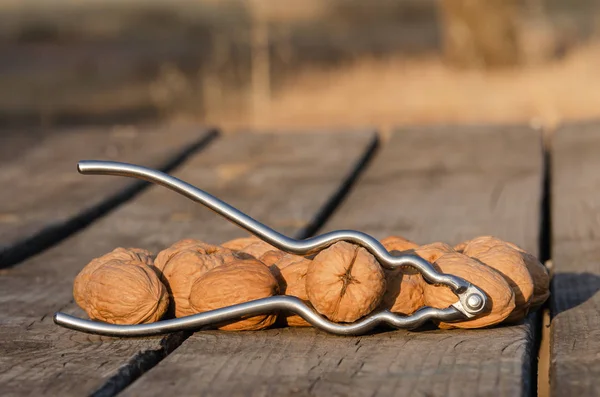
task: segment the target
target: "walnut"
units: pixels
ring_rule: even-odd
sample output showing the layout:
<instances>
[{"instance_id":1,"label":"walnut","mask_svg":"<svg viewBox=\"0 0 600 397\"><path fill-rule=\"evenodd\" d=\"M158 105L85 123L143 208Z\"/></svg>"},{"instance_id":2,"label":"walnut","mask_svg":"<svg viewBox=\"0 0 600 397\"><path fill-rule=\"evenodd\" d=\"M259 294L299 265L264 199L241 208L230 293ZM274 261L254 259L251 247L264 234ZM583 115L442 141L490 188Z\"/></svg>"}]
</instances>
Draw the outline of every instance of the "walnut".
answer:
<instances>
[{"instance_id":1,"label":"walnut","mask_svg":"<svg viewBox=\"0 0 600 397\"><path fill-rule=\"evenodd\" d=\"M271 296L278 294L279 290L277 281L267 266L255 259L238 259L208 271L196 279L192 286L189 297L190 308L194 312L199 313ZM276 314L267 314L247 318L218 327L222 330L238 331L243 330L258 330L266 328L272 325L276 318Z\"/></svg>"},{"instance_id":2,"label":"walnut","mask_svg":"<svg viewBox=\"0 0 600 397\"><path fill-rule=\"evenodd\" d=\"M242 252L248 254L257 259L269 251L277 250L276 248L260 239L254 236L244 238L240 238L223 243L221 246L232 250Z\"/></svg>"},{"instance_id":3,"label":"walnut","mask_svg":"<svg viewBox=\"0 0 600 397\"><path fill-rule=\"evenodd\" d=\"M382 303L381 307L396 313L407 315L414 313L418 309L425 306L423 285L426 284L421 275L417 270L410 268L400 268L402 269L385 270L387 287ZM443 243L435 243L419 246L411 242L400 237L385 238L387 246L399 249L390 252L395 256L406 254L417 255L431 263L443 255L454 251L451 247Z\"/></svg>"},{"instance_id":4,"label":"walnut","mask_svg":"<svg viewBox=\"0 0 600 397\"><path fill-rule=\"evenodd\" d=\"M258 259L266 265L269 266L276 264L278 262L287 255L289 255L284 252L279 250L273 250L265 252L262 256L261 255Z\"/></svg>"},{"instance_id":5,"label":"walnut","mask_svg":"<svg viewBox=\"0 0 600 397\"><path fill-rule=\"evenodd\" d=\"M276 262L270 266L271 272L275 275L279 285L280 293L283 294L297 297L310 306L310 302L306 290L306 277L311 260L302 256L290 254L285 254ZM289 314L284 317L285 323L290 326L308 326L312 325L298 315Z\"/></svg>"},{"instance_id":6,"label":"walnut","mask_svg":"<svg viewBox=\"0 0 600 397\"><path fill-rule=\"evenodd\" d=\"M544 304L550 295L550 276L546 267L534 256L524 251L520 251L520 252L534 283L534 290L533 297L530 303L530 311L535 311Z\"/></svg>"},{"instance_id":7,"label":"walnut","mask_svg":"<svg viewBox=\"0 0 600 397\"><path fill-rule=\"evenodd\" d=\"M465 241L458 244L453 247L455 251L460 252L458 253L463 253L464 251L464 249L469 241Z\"/></svg>"},{"instance_id":8,"label":"walnut","mask_svg":"<svg viewBox=\"0 0 600 397\"><path fill-rule=\"evenodd\" d=\"M373 311L381 302L386 289L385 276L381 267L374 257L364 248L345 242L338 242L318 254L310 264L306 279L306 291L311 303L318 312L335 322L353 322Z\"/></svg>"},{"instance_id":9,"label":"walnut","mask_svg":"<svg viewBox=\"0 0 600 397\"><path fill-rule=\"evenodd\" d=\"M208 250L216 250L215 246L205 243L199 240L193 239L184 239L174 243L174 244L158 253L156 257L154 265L158 270L162 271L166 265L169 260L175 255L187 249L194 249L197 247L205 248Z\"/></svg>"},{"instance_id":10,"label":"walnut","mask_svg":"<svg viewBox=\"0 0 600 397\"><path fill-rule=\"evenodd\" d=\"M511 322L519 321L525 317L528 312L531 302L534 296L534 282L523 257L522 253L501 240L490 236L485 236L474 239L468 242L463 249L464 254L476 259L498 271L504 277L511 287L515 295L515 301L516 307L506 321Z\"/></svg>"},{"instance_id":11,"label":"walnut","mask_svg":"<svg viewBox=\"0 0 600 397\"><path fill-rule=\"evenodd\" d=\"M485 313L473 319L449 323L439 322L440 328L479 328L497 324L505 320L515 308L515 295L510 286L500 273L477 260L456 252L451 252L441 256L432 264L438 271L460 277L479 287L487 295L488 299ZM442 285L438 286L426 283L423 284L425 304L435 308L447 308L457 301L458 297L447 287Z\"/></svg>"},{"instance_id":12,"label":"walnut","mask_svg":"<svg viewBox=\"0 0 600 397\"><path fill-rule=\"evenodd\" d=\"M387 288L381 303L380 308L389 310L392 312L405 315L409 315L425 305L424 300L424 293L423 288L424 280L420 274L409 274L404 272L400 269L390 270L385 270Z\"/></svg>"},{"instance_id":13,"label":"walnut","mask_svg":"<svg viewBox=\"0 0 600 397\"><path fill-rule=\"evenodd\" d=\"M150 266L154 265L154 261L153 256L150 251L144 249L138 248L117 248L110 253L105 255L100 258L108 258L115 259L130 260L140 262Z\"/></svg>"},{"instance_id":14,"label":"walnut","mask_svg":"<svg viewBox=\"0 0 600 397\"><path fill-rule=\"evenodd\" d=\"M241 251L246 247L253 244L262 242L261 239L253 235L251 236L233 239L221 244L221 246L235 251Z\"/></svg>"},{"instance_id":15,"label":"walnut","mask_svg":"<svg viewBox=\"0 0 600 397\"><path fill-rule=\"evenodd\" d=\"M158 321L166 313L169 303L169 298L166 289L152 268L139 261L116 259L111 259L105 262L95 261L87 274L87 282L81 284L81 294L76 300L92 319L94 319L116 324L138 324Z\"/></svg>"},{"instance_id":16,"label":"walnut","mask_svg":"<svg viewBox=\"0 0 600 397\"><path fill-rule=\"evenodd\" d=\"M534 285L534 295L530 304L530 310L533 311L541 307L550 295L550 276L547 268L533 255L528 253L516 245L508 242L505 243L520 252L532 278Z\"/></svg>"},{"instance_id":17,"label":"walnut","mask_svg":"<svg viewBox=\"0 0 600 397\"><path fill-rule=\"evenodd\" d=\"M86 300L87 295L85 291L88 282L90 278L91 273L101 266L113 259L124 261L130 261L135 264L151 266L150 267L154 270L152 254L146 250L138 248L123 248L119 247L104 255L94 259L82 269L75 279L74 283L73 292L76 303L85 310L87 305Z\"/></svg>"},{"instance_id":18,"label":"walnut","mask_svg":"<svg viewBox=\"0 0 600 397\"><path fill-rule=\"evenodd\" d=\"M529 304L529 310L532 311L537 309L546 301L550 294L549 288L550 278L548 270L535 256L528 253L513 243L507 242L492 236L482 236L460 243L457 247L465 249L467 245L471 244L471 253L477 255L477 252L484 251L488 246L499 245L507 245L520 253L532 279L534 286L533 296ZM475 246L481 247L476 250Z\"/></svg>"},{"instance_id":19,"label":"walnut","mask_svg":"<svg viewBox=\"0 0 600 397\"><path fill-rule=\"evenodd\" d=\"M419 246L415 243L409 240L399 236L388 236L380 241L383 246L393 255L397 256L400 252L416 248Z\"/></svg>"},{"instance_id":20,"label":"walnut","mask_svg":"<svg viewBox=\"0 0 600 397\"><path fill-rule=\"evenodd\" d=\"M158 254L155 263L156 268L162 272L162 280L168 289L171 299L170 312L178 318L196 313L190 306L189 301L190 292L194 282L205 273L224 264L238 259L234 252L226 248L209 244L196 240L187 239L178 242Z\"/></svg>"},{"instance_id":21,"label":"walnut","mask_svg":"<svg viewBox=\"0 0 600 397\"><path fill-rule=\"evenodd\" d=\"M442 256L448 253L454 253L456 252L452 247L447 244L440 242L434 242L434 243L423 245L413 249L414 253L429 262L432 263Z\"/></svg>"}]
</instances>

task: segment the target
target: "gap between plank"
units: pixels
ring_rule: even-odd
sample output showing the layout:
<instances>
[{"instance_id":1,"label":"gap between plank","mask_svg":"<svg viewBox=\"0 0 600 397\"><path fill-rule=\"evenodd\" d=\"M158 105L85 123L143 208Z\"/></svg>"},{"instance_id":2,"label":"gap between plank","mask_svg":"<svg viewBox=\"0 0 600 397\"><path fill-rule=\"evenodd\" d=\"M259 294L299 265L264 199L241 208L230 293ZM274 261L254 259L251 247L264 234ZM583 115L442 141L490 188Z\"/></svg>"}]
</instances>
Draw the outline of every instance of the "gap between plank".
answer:
<instances>
[{"instance_id":1,"label":"gap between plank","mask_svg":"<svg viewBox=\"0 0 600 397\"><path fill-rule=\"evenodd\" d=\"M380 144L380 138L377 133L374 138L363 155L358 161L356 166L344 180L337 191L317 213L311 222L304 228L296 234L296 238L303 239L313 236L317 233L340 206L349 193L351 189L355 184L360 174L364 172L373 158Z\"/></svg>"},{"instance_id":2,"label":"gap between plank","mask_svg":"<svg viewBox=\"0 0 600 397\"><path fill-rule=\"evenodd\" d=\"M147 350L140 352L134 356L125 364L120 367L115 375L111 376L102 386L90 395L92 397L109 397L114 396L123 390L130 384L140 377L144 373L156 365L169 354L184 342L188 338L192 335L192 332L184 331L167 335L161 340L159 349Z\"/></svg>"},{"instance_id":3,"label":"gap between plank","mask_svg":"<svg viewBox=\"0 0 600 397\"><path fill-rule=\"evenodd\" d=\"M551 318L549 306L547 303L542 309L541 317L541 336L538 357L538 366L537 395L540 397L546 397L550 396L550 348L551 332L550 334ZM546 264L552 276L552 261L550 260L546 262Z\"/></svg>"},{"instance_id":4,"label":"gap between plank","mask_svg":"<svg viewBox=\"0 0 600 397\"><path fill-rule=\"evenodd\" d=\"M540 261L545 264L549 271L551 278L553 274L552 263L552 189L552 141L553 129L543 130L543 194L541 204L541 225L539 247L540 257ZM535 315L535 337L537 354L534 358L532 376L536 378L532 380L535 394L540 397L545 397L549 396L550 368L550 326L551 320L549 312L549 299Z\"/></svg>"},{"instance_id":5,"label":"gap between plank","mask_svg":"<svg viewBox=\"0 0 600 397\"><path fill-rule=\"evenodd\" d=\"M118 372L110 378L99 388L90 395L94 397L113 397L122 391L148 371L157 365L194 333L187 331L167 335L161 341L159 348L140 352L119 368ZM375 156L380 145L380 137L376 132L371 142L349 173L342 181L338 188L315 215L308 225L293 236L298 239L303 239L313 236L328 220L348 195L360 176L367 168Z\"/></svg>"},{"instance_id":6,"label":"gap between plank","mask_svg":"<svg viewBox=\"0 0 600 397\"><path fill-rule=\"evenodd\" d=\"M1 256L0 269L12 267L34 255L38 254L52 246L57 244L86 227L98 219L108 214L122 204L132 199L152 184L140 180L136 180L129 186L95 206L86 209L77 215L63 222L48 226L31 236L17 243ZM185 162L188 157L202 149L219 136L218 130L212 128L200 139L169 159L156 169L165 172L172 171Z\"/></svg>"}]
</instances>

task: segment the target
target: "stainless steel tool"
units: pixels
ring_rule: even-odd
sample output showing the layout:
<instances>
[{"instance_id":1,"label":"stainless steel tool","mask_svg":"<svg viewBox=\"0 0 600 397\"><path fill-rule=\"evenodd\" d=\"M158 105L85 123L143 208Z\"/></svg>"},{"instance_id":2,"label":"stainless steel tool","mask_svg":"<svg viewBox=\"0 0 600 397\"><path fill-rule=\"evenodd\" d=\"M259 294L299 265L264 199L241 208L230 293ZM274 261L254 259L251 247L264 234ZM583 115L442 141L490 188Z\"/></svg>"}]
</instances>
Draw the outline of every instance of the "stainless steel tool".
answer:
<instances>
[{"instance_id":1,"label":"stainless steel tool","mask_svg":"<svg viewBox=\"0 0 600 397\"><path fill-rule=\"evenodd\" d=\"M299 255L315 254L339 241L345 241L362 246L375 256L382 267L389 269L408 266L419 271L427 282L449 287L457 297L457 301L447 308L441 309L423 307L407 317L384 310L369 315L353 323L341 324L332 322L317 313L300 299L290 296L274 296L180 318L160 321L151 324L131 325L118 325L82 319L60 312L54 315L55 323L67 328L90 333L113 336L147 336L183 330L196 330L203 327L229 322L248 316L284 311L292 312L299 315L314 326L335 334L346 335L357 335L366 333L378 325L385 324L398 328L415 328L430 320L449 322L471 318L484 313L487 307L487 295L476 286L457 276L438 272L430 263L415 255L392 256L376 239L362 232L351 230L339 230L302 240L297 240L281 234L206 192L181 180L155 170L132 164L104 161L81 161L78 165L79 172L88 175L113 175L137 178L161 185L181 194L194 201L200 203L266 242L286 252Z\"/></svg>"}]
</instances>

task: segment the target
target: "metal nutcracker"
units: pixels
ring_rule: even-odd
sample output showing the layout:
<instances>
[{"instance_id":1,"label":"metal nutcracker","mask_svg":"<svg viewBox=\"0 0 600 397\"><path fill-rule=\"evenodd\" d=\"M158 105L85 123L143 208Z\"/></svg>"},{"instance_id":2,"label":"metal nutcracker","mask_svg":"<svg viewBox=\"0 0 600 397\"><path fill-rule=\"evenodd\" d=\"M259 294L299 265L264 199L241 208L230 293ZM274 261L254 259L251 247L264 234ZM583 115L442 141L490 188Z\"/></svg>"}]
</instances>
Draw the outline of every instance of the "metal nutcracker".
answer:
<instances>
[{"instance_id":1,"label":"metal nutcracker","mask_svg":"<svg viewBox=\"0 0 600 397\"><path fill-rule=\"evenodd\" d=\"M293 239L274 230L206 192L181 180L161 172L141 166L124 163L104 161L81 161L78 165L78 172L87 175L112 175L136 178L164 186L208 208L280 250L297 255L313 255L342 240L360 246L368 250L385 269L393 269L409 266L419 271L428 283L449 287L457 297L457 301L447 308L440 309L425 306L408 316L399 315L386 310L375 312L353 323L334 323L319 314L301 300L292 296L273 296L184 317L159 321L154 323L134 325L118 325L83 319L59 312L54 315L54 323L75 330L91 333L112 336L132 337L154 335L185 330L193 331L205 327L234 321L245 317L284 311L295 313L316 327L331 333L341 335L358 335L367 333L375 327L384 324L397 328L413 329L430 320L449 322L473 318L485 312L487 305L487 295L476 286L457 276L440 273L427 261L415 255L391 256L378 240L362 232L351 230L338 230L302 240Z\"/></svg>"}]
</instances>

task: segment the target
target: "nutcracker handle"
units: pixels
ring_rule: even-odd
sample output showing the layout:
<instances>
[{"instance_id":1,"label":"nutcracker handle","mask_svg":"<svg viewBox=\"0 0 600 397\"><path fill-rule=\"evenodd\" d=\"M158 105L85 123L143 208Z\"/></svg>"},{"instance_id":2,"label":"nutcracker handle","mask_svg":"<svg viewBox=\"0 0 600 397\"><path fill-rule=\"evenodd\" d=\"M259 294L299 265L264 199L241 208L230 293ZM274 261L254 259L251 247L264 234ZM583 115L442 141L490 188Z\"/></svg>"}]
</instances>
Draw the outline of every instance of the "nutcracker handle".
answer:
<instances>
[{"instance_id":1,"label":"nutcracker handle","mask_svg":"<svg viewBox=\"0 0 600 397\"><path fill-rule=\"evenodd\" d=\"M453 306L443 309L424 307L409 316L401 316L386 310L371 314L356 322L347 324L340 324L332 322L318 314L299 298L292 296L272 296L180 318L160 321L148 324L126 325L119 325L81 319L61 312L54 314L54 322L63 327L75 330L94 334L123 337L134 337L149 336L181 331L194 331L207 326L213 326L226 323L250 316L270 314L281 311L286 311L294 313L300 316L312 325L330 333L341 335L362 335L379 325L386 324L396 328L403 328L410 329L418 327L427 321L434 320L449 322L464 319L464 315L459 310Z\"/></svg>"}]
</instances>

